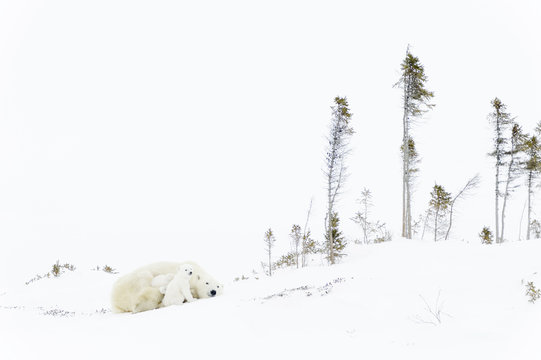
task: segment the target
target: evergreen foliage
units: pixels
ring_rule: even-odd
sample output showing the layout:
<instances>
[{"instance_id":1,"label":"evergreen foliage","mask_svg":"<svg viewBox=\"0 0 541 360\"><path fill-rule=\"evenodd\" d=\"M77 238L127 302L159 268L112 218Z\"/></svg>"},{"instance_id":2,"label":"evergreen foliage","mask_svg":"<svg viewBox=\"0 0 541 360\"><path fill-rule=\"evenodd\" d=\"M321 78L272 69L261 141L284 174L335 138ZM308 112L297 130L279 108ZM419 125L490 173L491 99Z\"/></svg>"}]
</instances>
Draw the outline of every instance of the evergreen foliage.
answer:
<instances>
[{"instance_id":1,"label":"evergreen foliage","mask_svg":"<svg viewBox=\"0 0 541 360\"><path fill-rule=\"evenodd\" d=\"M493 242L493 235L489 228L485 226L482 230L479 236L481 240L482 244L492 244Z\"/></svg>"},{"instance_id":2,"label":"evergreen foliage","mask_svg":"<svg viewBox=\"0 0 541 360\"><path fill-rule=\"evenodd\" d=\"M319 253L318 252L318 245L316 241L312 238L311 237L311 231L308 230L304 236L303 234L302 251L303 257L306 258L306 255Z\"/></svg>"},{"instance_id":3,"label":"evergreen foliage","mask_svg":"<svg viewBox=\"0 0 541 360\"><path fill-rule=\"evenodd\" d=\"M431 193L431 198L429 202L430 215L431 215L434 226L433 228L434 232L434 241L437 241L441 234L442 230L441 223L444 222L447 216L447 212L451 204L451 194L445 191L445 189L440 185L435 184Z\"/></svg>"},{"instance_id":4,"label":"evergreen foliage","mask_svg":"<svg viewBox=\"0 0 541 360\"><path fill-rule=\"evenodd\" d=\"M531 281L526 284L526 290L527 288L526 294L529 298L528 302L535 303L535 301L541 298L541 290L535 287L534 283Z\"/></svg>"},{"instance_id":5,"label":"evergreen foliage","mask_svg":"<svg viewBox=\"0 0 541 360\"><path fill-rule=\"evenodd\" d=\"M75 271L75 266L71 264L68 263L62 264L59 263L59 259L52 267L51 273L54 277L58 277L63 274L66 270L71 271Z\"/></svg>"},{"instance_id":6,"label":"evergreen foliage","mask_svg":"<svg viewBox=\"0 0 541 360\"><path fill-rule=\"evenodd\" d=\"M505 219L506 208L507 202L514 188L513 183L517 178L520 171L520 162L518 158L520 152L523 147L523 142L525 141L525 137L520 126L512 120L511 125L512 125L509 145L509 149L505 153L507 160L507 175L505 185L505 190L503 194L503 201L501 217L501 230L499 238L501 243L504 241Z\"/></svg>"},{"instance_id":7,"label":"evergreen foliage","mask_svg":"<svg viewBox=\"0 0 541 360\"><path fill-rule=\"evenodd\" d=\"M281 256L278 261L275 262L273 267L276 268L282 268L287 267L294 266L298 264L297 255L291 252L289 253Z\"/></svg>"},{"instance_id":8,"label":"evergreen foliage","mask_svg":"<svg viewBox=\"0 0 541 360\"><path fill-rule=\"evenodd\" d=\"M403 186L402 193L402 236L411 239L412 235L412 215L411 211L412 181L412 175L418 155L411 152L412 137L410 133L413 121L435 106L429 102L434 98L434 93L426 89L425 85L427 81L427 77L425 73L424 66L420 63L419 59L411 54L408 46L406 56L401 65L401 76L395 86L403 89L403 120L402 155L403 164L402 175L402 182Z\"/></svg>"},{"instance_id":9,"label":"evergreen foliage","mask_svg":"<svg viewBox=\"0 0 541 360\"><path fill-rule=\"evenodd\" d=\"M378 220L374 222L368 219L371 207L373 207L371 191L365 187L361 193L361 198L357 201L361 206L361 210L356 212L355 216L351 220L360 225L363 231L363 236L362 243L366 244L383 242L386 241L390 241L392 237L391 233L387 229L385 223Z\"/></svg>"},{"instance_id":10,"label":"evergreen foliage","mask_svg":"<svg viewBox=\"0 0 541 360\"><path fill-rule=\"evenodd\" d=\"M339 224L340 220L338 216L338 213L334 212L330 223L331 227L331 239L329 236L329 232L325 233L327 258L330 262L330 257L337 259L341 258L345 254L343 252L347 244L347 243L342 233L339 229Z\"/></svg>"},{"instance_id":11,"label":"evergreen foliage","mask_svg":"<svg viewBox=\"0 0 541 360\"><path fill-rule=\"evenodd\" d=\"M298 269L300 251L299 249L301 245L302 234L301 233L301 227L298 225L293 225L290 234L292 244L292 254L294 255L295 259L295 263Z\"/></svg>"},{"instance_id":12,"label":"evergreen foliage","mask_svg":"<svg viewBox=\"0 0 541 360\"><path fill-rule=\"evenodd\" d=\"M350 121L352 116L349 109L349 105L346 98L335 97L334 101L335 105L332 108L332 115L330 129L330 133L328 137L328 147L326 155L326 168L325 172L327 183L327 213L325 225L326 227L326 236L331 245L329 249L333 249L334 238L332 232L332 224L333 211L337 196L340 192L342 186L346 175L345 159L349 152L348 147L350 137L354 132L350 125ZM334 252L331 251L328 255L329 264L334 264Z\"/></svg>"},{"instance_id":13,"label":"evergreen foliage","mask_svg":"<svg viewBox=\"0 0 541 360\"><path fill-rule=\"evenodd\" d=\"M412 55L408 47L406 56L401 65L401 77L395 85L404 90L405 98L403 99L406 106L404 108L408 116L414 117L418 117L434 107L435 105L430 103L430 102L434 96L433 92L426 89L425 85L428 79L425 73L424 67L419 60L419 58Z\"/></svg>"},{"instance_id":14,"label":"evergreen foliage","mask_svg":"<svg viewBox=\"0 0 541 360\"><path fill-rule=\"evenodd\" d=\"M541 171L541 145L536 135L529 136L523 141L521 150L523 151L526 157L525 161L522 163L523 169L526 174L527 178L526 182L528 191L527 199L528 209L528 219L527 240L530 239L532 227L531 212L531 202L535 182ZM538 124L538 129L540 125Z\"/></svg>"},{"instance_id":15,"label":"evergreen foliage","mask_svg":"<svg viewBox=\"0 0 541 360\"><path fill-rule=\"evenodd\" d=\"M265 234L264 239L265 247L268 257L268 262L269 276L272 276L272 263L271 259L272 249L276 240L274 234L271 229L270 227Z\"/></svg>"},{"instance_id":16,"label":"evergreen foliage","mask_svg":"<svg viewBox=\"0 0 541 360\"><path fill-rule=\"evenodd\" d=\"M76 267L72 264L67 263L63 264L60 264L58 259L52 266L52 270L42 275L37 275L31 279L25 282L26 285L30 285L29 284L41 279L45 278L58 277L65 273L66 270L71 271L75 271Z\"/></svg>"},{"instance_id":17,"label":"evergreen foliage","mask_svg":"<svg viewBox=\"0 0 541 360\"><path fill-rule=\"evenodd\" d=\"M420 161L419 155L417 151L416 146L414 139L410 136L407 141L408 145L409 157L409 165L407 171L408 171L407 175L410 180L410 187L411 187L416 174L419 172L419 168L417 167ZM400 148L401 153L403 158L405 156L404 147L403 143Z\"/></svg>"},{"instance_id":18,"label":"evergreen foliage","mask_svg":"<svg viewBox=\"0 0 541 360\"><path fill-rule=\"evenodd\" d=\"M532 231L535 238L540 238L541 236L541 224L538 220L534 219L530 224L530 230Z\"/></svg>"},{"instance_id":19,"label":"evergreen foliage","mask_svg":"<svg viewBox=\"0 0 541 360\"><path fill-rule=\"evenodd\" d=\"M506 131L512 123L511 115L507 111L507 107L501 100L496 97L491 102L493 110L488 117L490 122L493 126L494 130L494 150L489 155L495 158L495 228L496 243L499 243L501 238L500 234L499 203L499 199L501 195L500 188L500 168L505 165L505 161L507 152L506 147L508 140L505 136Z\"/></svg>"},{"instance_id":20,"label":"evergreen foliage","mask_svg":"<svg viewBox=\"0 0 541 360\"><path fill-rule=\"evenodd\" d=\"M101 267L99 265L95 268L90 270L99 271L103 271L107 273L113 274L117 274L118 273L115 269L108 265L103 265L105 266Z\"/></svg>"},{"instance_id":21,"label":"evergreen foliage","mask_svg":"<svg viewBox=\"0 0 541 360\"><path fill-rule=\"evenodd\" d=\"M313 199L311 199L304 227L303 226L302 243L301 253L302 263L302 267L306 266L307 262L307 255L313 253L317 250L315 241L311 237L311 232L307 225L309 221L313 203Z\"/></svg>"}]
</instances>

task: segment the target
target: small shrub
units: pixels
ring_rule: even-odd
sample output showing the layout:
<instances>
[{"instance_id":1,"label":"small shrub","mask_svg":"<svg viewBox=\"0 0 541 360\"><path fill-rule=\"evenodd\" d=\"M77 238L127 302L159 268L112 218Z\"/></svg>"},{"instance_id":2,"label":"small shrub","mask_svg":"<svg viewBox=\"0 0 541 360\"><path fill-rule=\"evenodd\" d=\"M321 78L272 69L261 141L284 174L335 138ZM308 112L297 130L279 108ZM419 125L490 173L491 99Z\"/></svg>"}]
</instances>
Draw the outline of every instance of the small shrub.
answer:
<instances>
[{"instance_id":1,"label":"small shrub","mask_svg":"<svg viewBox=\"0 0 541 360\"><path fill-rule=\"evenodd\" d=\"M108 273L115 274L117 273L116 269L113 268L107 265L105 265L103 269L104 272Z\"/></svg>"},{"instance_id":2,"label":"small shrub","mask_svg":"<svg viewBox=\"0 0 541 360\"><path fill-rule=\"evenodd\" d=\"M51 274L55 277L57 277L61 275L61 269L59 264L57 260L57 263L55 264L53 264Z\"/></svg>"},{"instance_id":3,"label":"small shrub","mask_svg":"<svg viewBox=\"0 0 541 360\"><path fill-rule=\"evenodd\" d=\"M481 240L482 244L492 244L493 242L493 235L489 228L485 226L482 230L479 236Z\"/></svg>"},{"instance_id":4,"label":"small shrub","mask_svg":"<svg viewBox=\"0 0 541 360\"><path fill-rule=\"evenodd\" d=\"M533 233L534 237L537 239L541 237L541 223L537 220L533 220L530 225L530 228Z\"/></svg>"},{"instance_id":5,"label":"small shrub","mask_svg":"<svg viewBox=\"0 0 541 360\"><path fill-rule=\"evenodd\" d=\"M117 274L118 272L117 270L108 265L101 267L99 265L94 268L90 270L95 271L103 271L107 273L113 274Z\"/></svg>"},{"instance_id":6,"label":"small shrub","mask_svg":"<svg viewBox=\"0 0 541 360\"><path fill-rule=\"evenodd\" d=\"M373 243L381 243L389 241L393 240L392 239L392 233L387 229L386 224L379 221L377 221L372 227L371 233L375 233L375 239L374 237Z\"/></svg>"},{"instance_id":7,"label":"small shrub","mask_svg":"<svg viewBox=\"0 0 541 360\"><path fill-rule=\"evenodd\" d=\"M384 229L383 233L381 233L374 239L374 243L380 243L387 242L392 240L392 233L388 230Z\"/></svg>"},{"instance_id":8,"label":"small shrub","mask_svg":"<svg viewBox=\"0 0 541 360\"><path fill-rule=\"evenodd\" d=\"M51 273L54 277L58 277L64 273L65 271L66 270L73 271L76 269L74 265L67 263L61 265L59 262L59 260L57 260L57 261L52 267Z\"/></svg>"},{"instance_id":9,"label":"small shrub","mask_svg":"<svg viewBox=\"0 0 541 360\"><path fill-rule=\"evenodd\" d=\"M42 275L37 275L31 279L26 282L25 281L25 285L29 285L31 283L44 278L50 278L51 276L55 277L59 277L61 275L67 270L71 271L75 271L76 267L73 265L68 263L62 264L59 263L58 259L56 263L52 265L52 267L51 271L46 273Z\"/></svg>"},{"instance_id":10,"label":"small shrub","mask_svg":"<svg viewBox=\"0 0 541 360\"><path fill-rule=\"evenodd\" d=\"M315 240L310 237L311 235L310 231L308 231L306 235L303 238L303 254L307 255L308 254L317 254L319 250L318 249L318 244Z\"/></svg>"},{"instance_id":11,"label":"small shrub","mask_svg":"<svg viewBox=\"0 0 541 360\"><path fill-rule=\"evenodd\" d=\"M236 282L242 280L247 280L250 278L245 276L245 275L240 276L242 277L235 277L234 280Z\"/></svg>"},{"instance_id":12,"label":"small shrub","mask_svg":"<svg viewBox=\"0 0 541 360\"><path fill-rule=\"evenodd\" d=\"M289 253L286 255L281 256L279 260L274 263L274 268L280 268L292 266L296 265L296 255L293 253Z\"/></svg>"},{"instance_id":13,"label":"small shrub","mask_svg":"<svg viewBox=\"0 0 541 360\"><path fill-rule=\"evenodd\" d=\"M526 292L526 296L529 297L529 302L533 303L540 298L541 298L541 290L536 288L533 282L534 281L531 281L527 283L526 286L527 291Z\"/></svg>"}]
</instances>

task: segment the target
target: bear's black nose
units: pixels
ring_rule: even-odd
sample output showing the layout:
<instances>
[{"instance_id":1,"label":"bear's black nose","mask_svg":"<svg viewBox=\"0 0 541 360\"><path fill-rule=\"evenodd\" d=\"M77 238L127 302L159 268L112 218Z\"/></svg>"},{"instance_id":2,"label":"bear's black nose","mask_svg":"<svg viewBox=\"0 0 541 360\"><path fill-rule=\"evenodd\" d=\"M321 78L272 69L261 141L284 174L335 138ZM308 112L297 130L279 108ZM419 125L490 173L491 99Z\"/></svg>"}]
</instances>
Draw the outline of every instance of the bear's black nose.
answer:
<instances>
[{"instance_id":1,"label":"bear's black nose","mask_svg":"<svg viewBox=\"0 0 541 360\"><path fill-rule=\"evenodd\" d=\"M192 275L192 272L189 272L189 275Z\"/></svg>"},{"instance_id":2,"label":"bear's black nose","mask_svg":"<svg viewBox=\"0 0 541 360\"><path fill-rule=\"evenodd\" d=\"M215 296L216 295L216 291L215 290L211 290L210 293L211 296Z\"/></svg>"}]
</instances>

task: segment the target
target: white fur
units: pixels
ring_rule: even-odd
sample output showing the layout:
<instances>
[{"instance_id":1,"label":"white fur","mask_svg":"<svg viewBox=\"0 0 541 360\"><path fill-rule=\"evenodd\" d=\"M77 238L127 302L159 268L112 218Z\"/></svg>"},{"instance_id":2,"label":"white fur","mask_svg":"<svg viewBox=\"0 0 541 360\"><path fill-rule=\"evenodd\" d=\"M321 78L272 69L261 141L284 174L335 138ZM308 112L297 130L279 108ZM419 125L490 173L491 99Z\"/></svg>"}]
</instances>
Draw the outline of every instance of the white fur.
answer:
<instances>
[{"instance_id":1,"label":"white fur","mask_svg":"<svg viewBox=\"0 0 541 360\"><path fill-rule=\"evenodd\" d=\"M162 274L164 275L159 275L153 278L151 284L151 286L159 289L162 294L166 294L166 289L169 284L173 279L175 275L176 274Z\"/></svg>"},{"instance_id":2,"label":"white fur","mask_svg":"<svg viewBox=\"0 0 541 360\"><path fill-rule=\"evenodd\" d=\"M160 262L147 265L121 277L115 282L112 292L112 310L115 312L137 312L155 309L159 307L163 299L164 295L159 288L152 286L152 281L160 275L176 274L179 268L182 263L174 262ZM193 272L192 276L189 281L191 295L196 299L206 298L223 294L223 285L219 283L194 262L184 262L192 266Z\"/></svg>"},{"instance_id":3,"label":"white fur","mask_svg":"<svg viewBox=\"0 0 541 360\"><path fill-rule=\"evenodd\" d=\"M180 305L184 303L184 301L191 302L194 300L190 290L190 279L192 276L192 267L188 264L184 264L179 267L179 269L173 278L169 283L166 288L165 295L162 301L162 306Z\"/></svg>"}]
</instances>

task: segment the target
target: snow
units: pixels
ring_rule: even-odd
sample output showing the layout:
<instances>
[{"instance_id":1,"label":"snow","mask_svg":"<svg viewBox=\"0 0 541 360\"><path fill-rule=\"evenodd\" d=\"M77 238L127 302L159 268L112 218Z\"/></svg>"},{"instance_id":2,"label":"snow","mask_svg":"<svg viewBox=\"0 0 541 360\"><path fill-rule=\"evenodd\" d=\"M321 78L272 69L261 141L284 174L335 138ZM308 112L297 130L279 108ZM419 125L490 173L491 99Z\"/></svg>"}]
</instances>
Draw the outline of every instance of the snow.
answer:
<instances>
[{"instance_id":1,"label":"snow","mask_svg":"<svg viewBox=\"0 0 541 360\"><path fill-rule=\"evenodd\" d=\"M513 194L506 215L506 234L511 243L481 247L476 236L485 225L493 228L494 163L486 154L491 151L492 131L486 118L493 97L500 97L527 132L541 119L541 51L540 1L454 2L448 6L429 0L377 2L305 2L277 1L264 5L246 1L167 1L96 0L91 2L26 0L0 2L0 286L0 359L91 359L167 357L302 358L332 357L383 359L467 358L518 359L537 356L541 305L527 302L524 285L530 280L540 287L540 241L515 242L526 227L522 214L526 192L524 185ZM263 233L270 227L276 235L275 259L287 251L292 224L304 225L310 199L314 202L308 226L317 242L323 241L326 196L322 169L332 98L346 95L353 114L349 177L337 206L344 236L352 244L361 230L350 218L358 211L360 191L367 187L373 192L373 221L383 221L395 235L392 243L367 246L348 245L349 256L336 266L325 266L317 255L308 268L278 270L272 279L256 271L264 258ZM401 90L394 88L408 43L425 67L436 105L413 130L422 161L413 204L414 219L425 211L434 182L455 194L473 174L481 173L480 188L456 207L451 241L438 243L399 240L401 215ZM109 313L109 297L114 279L147 262L193 259L226 285L226 293L221 297L135 315ZM24 285L33 276L47 272L57 259L75 264L76 271ZM89 269L108 264L120 271L114 275ZM426 309L427 305L441 313L441 324Z\"/></svg>"},{"instance_id":2,"label":"snow","mask_svg":"<svg viewBox=\"0 0 541 360\"><path fill-rule=\"evenodd\" d=\"M497 245L484 245L453 240L438 243L399 239L392 242L374 245L351 245L349 255L339 264L331 266L313 264L307 268L278 270L272 277L247 271L243 279L225 278L226 290L224 296L137 314L114 314L110 312L109 295L114 280L121 275L81 269L66 273L57 278L47 278L0 293L0 338L3 344L0 353L1 359L90 359L168 357L196 356L202 358L217 356L240 359L285 357L322 358L333 356L376 359L483 358L504 359L536 355L537 336L541 333L541 304L528 302L525 285L528 280L541 286L541 241L514 242ZM441 310L441 323L426 309ZM212 267L227 267L227 261Z\"/></svg>"}]
</instances>

